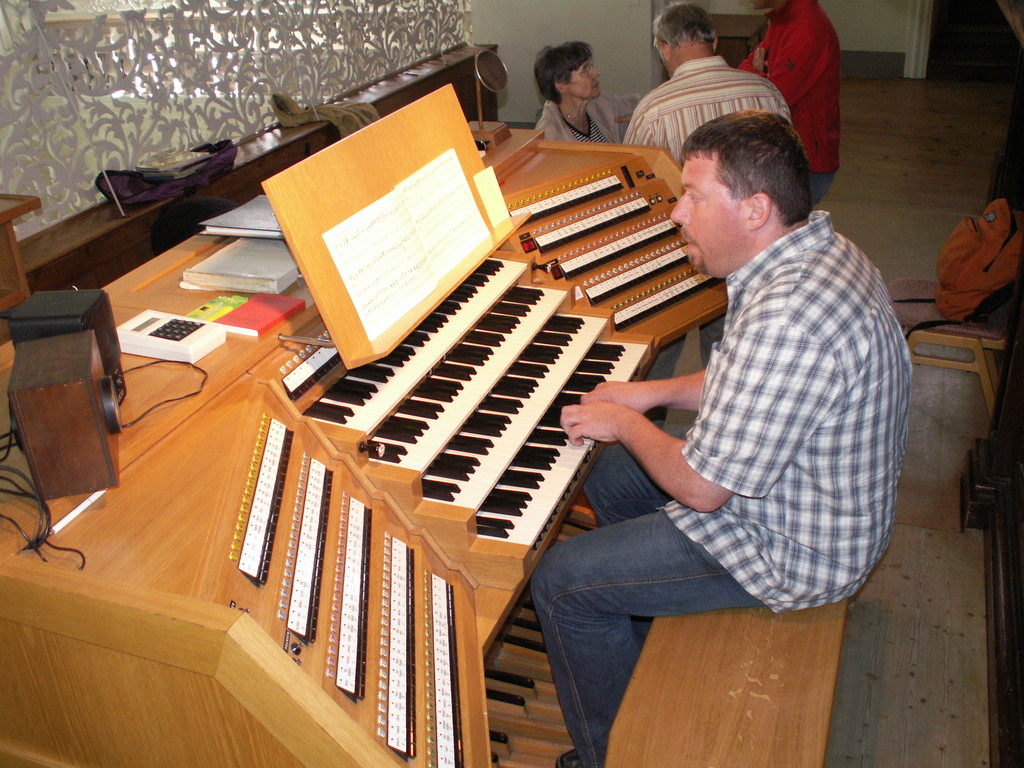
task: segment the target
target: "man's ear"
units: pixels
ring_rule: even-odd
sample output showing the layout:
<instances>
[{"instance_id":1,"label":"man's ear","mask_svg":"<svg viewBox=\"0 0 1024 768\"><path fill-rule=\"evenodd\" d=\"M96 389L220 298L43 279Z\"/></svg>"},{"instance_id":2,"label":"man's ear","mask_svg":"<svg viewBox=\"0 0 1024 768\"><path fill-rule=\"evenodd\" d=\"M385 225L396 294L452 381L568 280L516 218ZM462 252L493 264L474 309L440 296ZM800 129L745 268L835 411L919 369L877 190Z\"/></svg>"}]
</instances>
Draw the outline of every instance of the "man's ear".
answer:
<instances>
[{"instance_id":1,"label":"man's ear","mask_svg":"<svg viewBox=\"0 0 1024 768\"><path fill-rule=\"evenodd\" d=\"M770 221L774 208L774 203L770 197L765 193L761 192L753 195L746 199L747 215L747 225L749 230L752 231L759 229L764 226Z\"/></svg>"},{"instance_id":2,"label":"man's ear","mask_svg":"<svg viewBox=\"0 0 1024 768\"><path fill-rule=\"evenodd\" d=\"M556 90L561 94L563 94L567 91L571 84L570 82L557 82L556 80L553 84Z\"/></svg>"}]
</instances>

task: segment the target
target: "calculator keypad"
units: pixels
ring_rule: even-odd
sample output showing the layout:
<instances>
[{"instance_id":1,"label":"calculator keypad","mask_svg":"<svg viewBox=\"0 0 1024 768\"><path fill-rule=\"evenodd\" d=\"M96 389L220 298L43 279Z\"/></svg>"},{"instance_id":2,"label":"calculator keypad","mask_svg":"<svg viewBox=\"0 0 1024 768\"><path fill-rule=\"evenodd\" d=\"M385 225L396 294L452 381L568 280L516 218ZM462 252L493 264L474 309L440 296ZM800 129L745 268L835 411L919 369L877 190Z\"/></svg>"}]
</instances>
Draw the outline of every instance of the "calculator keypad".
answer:
<instances>
[{"instance_id":1,"label":"calculator keypad","mask_svg":"<svg viewBox=\"0 0 1024 768\"><path fill-rule=\"evenodd\" d=\"M196 330L202 327L203 323L185 320L174 319L166 322L156 329L151 331L149 335L176 341L183 339Z\"/></svg>"}]
</instances>

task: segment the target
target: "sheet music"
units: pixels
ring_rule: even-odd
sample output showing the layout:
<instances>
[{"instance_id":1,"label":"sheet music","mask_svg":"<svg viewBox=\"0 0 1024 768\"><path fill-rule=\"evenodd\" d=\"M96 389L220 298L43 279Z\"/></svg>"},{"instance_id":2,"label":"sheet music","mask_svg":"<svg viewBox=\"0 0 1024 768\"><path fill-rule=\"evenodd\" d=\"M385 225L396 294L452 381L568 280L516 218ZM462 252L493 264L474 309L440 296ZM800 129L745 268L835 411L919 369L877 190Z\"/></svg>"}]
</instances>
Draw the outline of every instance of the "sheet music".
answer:
<instances>
[{"instance_id":1,"label":"sheet music","mask_svg":"<svg viewBox=\"0 0 1024 768\"><path fill-rule=\"evenodd\" d=\"M454 150L448 150L398 184L393 190L324 233L323 238L333 261L348 291L367 336L372 340L380 336L402 315L430 295L444 276L489 235Z\"/></svg>"},{"instance_id":2,"label":"sheet music","mask_svg":"<svg viewBox=\"0 0 1024 768\"><path fill-rule=\"evenodd\" d=\"M439 278L445 274L489 235L454 149L450 149L395 186L404 199L435 275Z\"/></svg>"},{"instance_id":3,"label":"sheet music","mask_svg":"<svg viewBox=\"0 0 1024 768\"><path fill-rule=\"evenodd\" d=\"M399 193L392 191L334 227L323 235L327 247L352 300L356 311L367 335L371 340L380 336L402 313L427 297L436 285L436 277L414 227L409 211Z\"/></svg>"}]
</instances>

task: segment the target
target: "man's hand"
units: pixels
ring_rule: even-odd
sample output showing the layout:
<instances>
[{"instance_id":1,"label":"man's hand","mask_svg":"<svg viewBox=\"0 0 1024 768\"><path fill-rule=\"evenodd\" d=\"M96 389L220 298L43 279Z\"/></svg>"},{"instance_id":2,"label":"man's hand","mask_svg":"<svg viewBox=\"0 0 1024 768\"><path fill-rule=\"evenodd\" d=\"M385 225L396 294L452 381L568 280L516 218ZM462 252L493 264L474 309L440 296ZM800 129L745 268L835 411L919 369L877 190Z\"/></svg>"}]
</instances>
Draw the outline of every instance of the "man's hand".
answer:
<instances>
[{"instance_id":1,"label":"man's hand","mask_svg":"<svg viewBox=\"0 0 1024 768\"><path fill-rule=\"evenodd\" d=\"M561 426L568 436L571 443L578 446L583 444L585 438L607 443L615 442L620 439L621 430L635 418L644 419L643 415L622 404L594 399L587 404L573 405L563 407L560 420Z\"/></svg>"},{"instance_id":2,"label":"man's hand","mask_svg":"<svg viewBox=\"0 0 1024 768\"><path fill-rule=\"evenodd\" d=\"M751 63L755 70L763 74L767 72L767 61L768 49L765 47L759 47L755 49Z\"/></svg>"}]
</instances>

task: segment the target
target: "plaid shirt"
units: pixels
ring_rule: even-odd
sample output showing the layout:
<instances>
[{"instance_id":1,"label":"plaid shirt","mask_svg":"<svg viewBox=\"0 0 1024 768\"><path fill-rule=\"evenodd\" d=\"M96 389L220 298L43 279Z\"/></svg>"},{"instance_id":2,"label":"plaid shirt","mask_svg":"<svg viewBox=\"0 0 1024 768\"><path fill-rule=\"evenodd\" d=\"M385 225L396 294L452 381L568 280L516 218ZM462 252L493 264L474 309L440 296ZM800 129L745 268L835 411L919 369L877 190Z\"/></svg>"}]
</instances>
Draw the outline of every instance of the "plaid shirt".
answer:
<instances>
[{"instance_id":1,"label":"plaid shirt","mask_svg":"<svg viewBox=\"0 0 1024 768\"><path fill-rule=\"evenodd\" d=\"M834 602L855 592L886 549L892 535L897 482L905 451L911 370L908 352L879 272L859 249L834 231L828 213L814 211L807 225L784 237L727 278L729 304L724 335L708 366L698 416L688 434L683 456L698 474L736 494L718 511L706 515L672 501L665 509L677 526L693 540L702 544L751 594L778 612Z\"/></svg>"}]
</instances>

